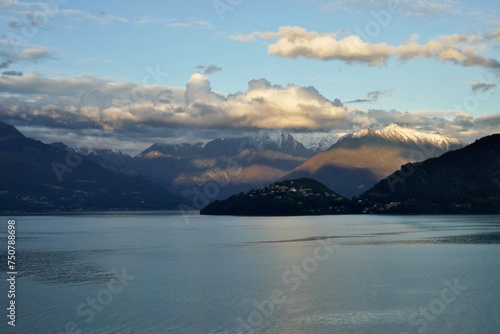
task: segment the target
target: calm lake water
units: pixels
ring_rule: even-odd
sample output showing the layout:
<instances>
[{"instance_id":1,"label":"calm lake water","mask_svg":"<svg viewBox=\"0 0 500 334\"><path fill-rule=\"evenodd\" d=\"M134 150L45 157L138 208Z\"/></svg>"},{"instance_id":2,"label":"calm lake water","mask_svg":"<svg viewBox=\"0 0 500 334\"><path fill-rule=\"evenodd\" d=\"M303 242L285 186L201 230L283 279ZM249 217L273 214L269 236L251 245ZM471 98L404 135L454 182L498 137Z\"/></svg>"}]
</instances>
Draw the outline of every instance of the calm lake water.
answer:
<instances>
[{"instance_id":1,"label":"calm lake water","mask_svg":"<svg viewBox=\"0 0 500 334\"><path fill-rule=\"evenodd\" d=\"M97 334L232 333L500 333L500 216L334 216L267 218L184 216L177 213L132 213L70 216L17 216L17 241L16 328L7 326L6 237L8 217L0 217L2 279L0 285L1 315L0 333L93 333Z\"/></svg>"}]
</instances>

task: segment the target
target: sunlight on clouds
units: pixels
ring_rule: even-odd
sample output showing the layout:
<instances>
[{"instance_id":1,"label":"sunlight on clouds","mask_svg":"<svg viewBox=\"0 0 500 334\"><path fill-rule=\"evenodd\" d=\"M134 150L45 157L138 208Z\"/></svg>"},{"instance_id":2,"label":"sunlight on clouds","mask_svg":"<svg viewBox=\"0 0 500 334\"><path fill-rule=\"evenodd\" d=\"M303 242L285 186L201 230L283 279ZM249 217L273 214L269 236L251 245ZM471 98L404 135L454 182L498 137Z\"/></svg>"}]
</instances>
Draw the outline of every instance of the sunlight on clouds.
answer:
<instances>
[{"instance_id":1,"label":"sunlight on clouds","mask_svg":"<svg viewBox=\"0 0 500 334\"><path fill-rule=\"evenodd\" d=\"M184 89L177 87L133 87L126 83L111 83L87 76L69 79L55 78L51 79L38 77L32 75L16 79L8 79L0 78L0 87L6 91L35 96L42 94L46 96L35 103L10 103L10 111L25 119L32 117L44 117L45 121L51 120L56 123L82 122L86 124L100 124L107 129L118 129L146 123L157 126L173 126L203 128L255 128L324 129L334 127L347 117L347 110L343 107L336 106L312 87L286 86L273 85L264 79L251 81L247 92L232 94L226 96L214 92L206 75L195 72L190 78ZM67 102L57 104L63 94ZM45 101L48 97L52 102Z\"/></svg>"},{"instance_id":2,"label":"sunlight on clouds","mask_svg":"<svg viewBox=\"0 0 500 334\"><path fill-rule=\"evenodd\" d=\"M449 62L465 66L477 66L489 68L500 68L500 61L479 54L488 50L488 46L483 43L496 41L496 37L492 37L488 34L467 36L457 34L446 36L440 36L423 44L417 43L418 36L414 34L405 44L395 46L384 43L369 43L364 41L358 36L353 34L340 39L333 33L320 33L313 31L309 31L301 27L284 26L279 28L279 33L268 32L264 33L254 32L249 35L240 35L230 37L237 41L250 42L259 38L276 39L275 43L268 46L268 53L272 55L291 58L302 57L327 61L334 60L340 60L349 64L360 63L372 66L381 66L387 64L388 60L394 57L403 62L419 58L435 59L443 62Z\"/></svg>"},{"instance_id":3,"label":"sunlight on clouds","mask_svg":"<svg viewBox=\"0 0 500 334\"><path fill-rule=\"evenodd\" d=\"M45 78L31 74L24 77L0 78L0 88L4 93L0 95L0 101L7 119L35 124L42 128L67 129L74 131L86 131L98 128L111 133L142 136L139 141L149 142L152 135L156 138L158 131L168 133L179 130L214 131L220 133L235 131L252 131L282 129L301 132L320 131L342 131L347 132L375 125L403 123L422 129L464 139L489 134L497 130L494 125L500 123L500 115L475 118L463 110L420 110L413 112L402 112L395 110L379 110L373 109L366 111L344 105L340 100L332 101L324 97L314 87L272 85L266 78L249 81L247 91L230 94L221 94L213 91L208 76L198 72L192 74L185 87L149 86L138 86L129 82L112 82L89 76L82 76L71 78ZM374 98L383 92L375 91L368 95Z\"/></svg>"}]
</instances>

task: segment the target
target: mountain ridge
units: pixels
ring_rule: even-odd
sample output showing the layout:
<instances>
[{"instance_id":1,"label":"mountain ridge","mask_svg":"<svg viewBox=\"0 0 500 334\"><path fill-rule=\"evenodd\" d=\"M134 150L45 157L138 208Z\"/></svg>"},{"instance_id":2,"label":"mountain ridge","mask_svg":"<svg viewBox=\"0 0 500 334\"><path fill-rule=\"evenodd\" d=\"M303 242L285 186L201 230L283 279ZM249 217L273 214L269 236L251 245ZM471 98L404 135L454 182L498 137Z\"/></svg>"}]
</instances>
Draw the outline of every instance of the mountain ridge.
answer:
<instances>
[{"instance_id":1,"label":"mountain ridge","mask_svg":"<svg viewBox=\"0 0 500 334\"><path fill-rule=\"evenodd\" d=\"M465 143L460 140L427 133L408 128L403 128L395 124L390 124L380 131L368 128L344 136L327 150L319 153L285 176L283 179L306 178L312 178L324 184L341 195L348 198L358 196L382 179L386 177L403 165L409 162L421 161L431 157L438 156L445 152L463 147Z\"/></svg>"},{"instance_id":2,"label":"mountain ridge","mask_svg":"<svg viewBox=\"0 0 500 334\"><path fill-rule=\"evenodd\" d=\"M477 140L473 143L459 150L447 152L439 157L426 160L422 162L406 164L360 196L360 199L368 204L367 212L376 213L500 213L500 134L494 134Z\"/></svg>"},{"instance_id":3,"label":"mountain ridge","mask_svg":"<svg viewBox=\"0 0 500 334\"><path fill-rule=\"evenodd\" d=\"M378 136L389 140L430 144L438 147L445 148L455 145L466 145L466 143L456 138L447 137L437 134L424 131L420 131L408 126L392 123L381 129L366 128L346 135L340 138L338 142L342 141L349 138L359 138L369 136Z\"/></svg>"},{"instance_id":4,"label":"mountain ridge","mask_svg":"<svg viewBox=\"0 0 500 334\"><path fill-rule=\"evenodd\" d=\"M4 123L0 122L0 197L0 212L6 213L45 212L101 211L114 210L146 210L175 209L182 201L164 189L139 176L126 175L103 167L97 163L78 154L70 149L61 149L24 136L17 129Z\"/></svg>"}]
</instances>

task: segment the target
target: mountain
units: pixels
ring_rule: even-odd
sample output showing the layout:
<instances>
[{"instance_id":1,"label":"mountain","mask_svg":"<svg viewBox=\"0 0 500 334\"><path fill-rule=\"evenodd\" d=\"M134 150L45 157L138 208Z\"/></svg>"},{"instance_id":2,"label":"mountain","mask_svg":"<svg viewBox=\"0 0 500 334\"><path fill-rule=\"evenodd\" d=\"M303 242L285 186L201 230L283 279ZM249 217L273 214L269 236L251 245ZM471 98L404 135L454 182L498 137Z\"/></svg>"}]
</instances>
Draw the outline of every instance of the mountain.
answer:
<instances>
[{"instance_id":1,"label":"mountain","mask_svg":"<svg viewBox=\"0 0 500 334\"><path fill-rule=\"evenodd\" d=\"M409 213L413 214L452 213L500 213L500 134L494 134L480 139L464 148L444 154L437 158L430 159L420 163L410 163L378 183L360 197L365 207L365 212L372 213Z\"/></svg>"},{"instance_id":2,"label":"mountain","mask_svg":"<svg viewBox=\"0 0 500 334\"><path fill-rule=\"evenodd\" d=\"M177 194L181 194L183 189L176 185L176 180L179 176L192 168L191 165L196 165L198 157L203 146L200 142L196 144L154 144L150 147L133 158L135 167L138 174L141 175L155 183L160 185L171 192Z\"/></svg>"},{"instance_id":3,"label":"mountain","mask_svg":"<svg viewBox=\"0 0 500 334\"><path fill-rule=\"evenodd\" d=\"M25 137L13 126L0 122L0 163L2 167L0 171L0 212L38 212L71 211L126 210L176 209L181 201L164 189L139 176L127 175L104 168L92 160L80 155L60 144L48 145L36 140Z\"/></svg>"},{"instance_id":4,"label":"mountain","mask_svg":"<svg viewBox=\"0 0 500 334\"><path fill-rule=\"evenodd\" d=\"M190 197L197 191L205 192L209 187L212 191L214 198L224 198L236 193L249 190L276 181L314 155L314 151L307 149L286 132L282 132L265 136L215 139L205 144L195 144L167 145L155 144L135 157L136 169L139 174L175 193Z\"/></svg>"},{"instance_id":5,"label":"mountain","mask_svg":"<svg viewBox=\"0 0 500 334\"><path fill-rule=\"evenodd\" d=\"M315 132L313 133L302 133L294 134L294 137L308 149L314 151L315 153L319 153L328 149L338 141L339 137L331 133L321 133Z\"/></svg>"},{"instance_id":6,"label":"mountain","mask_svg":"<svg viewBox=\"0 0 500 334\"><path fill-rule=\"evenodd\" d=\"M283 179L289 179L309 177L319 181L341 195L350 198L359 195L396 170L402 165L411 162L422 161L429 158L438 156L448 151L463 148L466 144L460 140L426 132L416 130L408 127L395 124L391 124L382 129L364 129L347 135L341 138L327 150L316 155L288 174Z\"/></svg>"},{"instance_id":7,"label":"mountain","mask_svg":"<svg viewBox=\"0 0 500 334\"><path fill-rule=\"evenodd\" d=\"M76 153L96 162L102 166L108 169L114 170L123 173L133 175L137 174L135 166L135 162L131 156L122 152L118 150L108 149L83 149L75 149Z\"/></svg>"},{"instance_id":8,"label":"mountain","mask_svg":"<svg viewBox=\"0 0 500 334\"><path fill-rule=\"evenodd\" d=\"M344 214L352 212L352 202L338 195L317 181L310 179L300 179L296 180L287 180L280 182L274 183L262 189L249 191L247 194L242 193L232 196L225 200L213 202L201 210L200 214L205 215L227 215L250 216L286 216L309 215Z\"/></svg>"}]
</instances>

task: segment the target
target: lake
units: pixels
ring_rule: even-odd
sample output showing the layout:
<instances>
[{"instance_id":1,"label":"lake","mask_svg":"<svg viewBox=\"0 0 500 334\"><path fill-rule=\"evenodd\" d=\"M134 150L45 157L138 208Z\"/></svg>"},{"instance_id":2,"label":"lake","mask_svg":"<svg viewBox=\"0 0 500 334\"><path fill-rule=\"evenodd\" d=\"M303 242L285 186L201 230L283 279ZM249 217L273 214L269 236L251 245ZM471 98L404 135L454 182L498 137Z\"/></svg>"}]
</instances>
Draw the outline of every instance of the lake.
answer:
<instances>
[{"instance_id":1,"label":"lake","mask_svg":"<svg viewBox=\"0 0 500 334\"><path fill-rule=\"evenodd\" d=\"M16 321L15 328L7 325L7 249L6 242L8 217L0 217L2 279L0 284L1 316L0 333L90 333L94 334L231 333L498 333L500 323L500 216L329 216L272 218L185 216L175 212L145 213L36 216L16 216Z\"/></svg>"}]
</instances>

